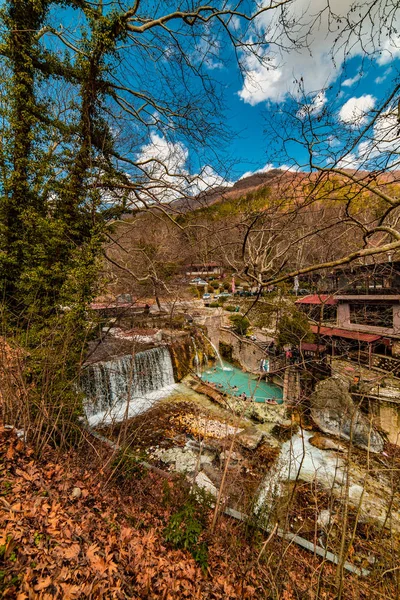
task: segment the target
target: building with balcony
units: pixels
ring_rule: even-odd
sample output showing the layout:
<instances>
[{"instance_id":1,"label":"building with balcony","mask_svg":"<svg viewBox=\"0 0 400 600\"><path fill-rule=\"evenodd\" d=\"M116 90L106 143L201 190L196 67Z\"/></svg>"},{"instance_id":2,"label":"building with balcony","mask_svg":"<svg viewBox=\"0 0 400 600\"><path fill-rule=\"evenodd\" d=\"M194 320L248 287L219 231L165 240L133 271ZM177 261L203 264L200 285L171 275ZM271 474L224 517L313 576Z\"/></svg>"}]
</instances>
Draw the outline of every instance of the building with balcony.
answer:
<instances>
[{"instance_id":1,"label":"building with balcony","mask_svg":"<svg viewBox=\"0 0 400 600\"><path fill-rule=\"evenodd\" d=\"M215 276L217 277L222 275L223 270L222 266L218 263L214 262L207 262L209 263L204 263L185 265L184 269L187 276L191 277L200 276L204 277L207 276Z\"/></svg>"},{"instance_id":2,"label":"building with balcony","mask_svg":"<svg viewBox=\"0 0 400 600\"><path fill-rule=\"evenodd\" d=\"M320 292L302 297L296 301L296 305L307 314L311 322L311 329L324 343L328 343L332 355L354 351L380 354L384 356L400 357L400 262L387 262L336 269L313 283Z\"/></svg>"}]
</instances>

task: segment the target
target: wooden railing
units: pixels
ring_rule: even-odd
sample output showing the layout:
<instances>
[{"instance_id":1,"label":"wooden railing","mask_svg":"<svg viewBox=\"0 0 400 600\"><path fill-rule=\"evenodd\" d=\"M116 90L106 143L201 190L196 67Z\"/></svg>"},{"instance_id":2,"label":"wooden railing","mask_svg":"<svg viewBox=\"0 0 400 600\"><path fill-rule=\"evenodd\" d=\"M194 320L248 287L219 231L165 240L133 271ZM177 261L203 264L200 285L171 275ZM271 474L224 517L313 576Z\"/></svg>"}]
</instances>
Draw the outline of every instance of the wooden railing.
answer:
<instances>
[{"instance_id":1,"label":"wooden railing","mask_svg":"<svg viewBox=\"0 0 400 600\"><path fill-rule=\"evenodd\" d=\"M377 354L372 352L371 355L367 352L363 351L356 351L354 352L350 352L348 356L350 360L357 362L363 365L370 367L379 369L389 373L398 378L400 378L400 359L395 358Z\"/></svg>"}]
</instances>

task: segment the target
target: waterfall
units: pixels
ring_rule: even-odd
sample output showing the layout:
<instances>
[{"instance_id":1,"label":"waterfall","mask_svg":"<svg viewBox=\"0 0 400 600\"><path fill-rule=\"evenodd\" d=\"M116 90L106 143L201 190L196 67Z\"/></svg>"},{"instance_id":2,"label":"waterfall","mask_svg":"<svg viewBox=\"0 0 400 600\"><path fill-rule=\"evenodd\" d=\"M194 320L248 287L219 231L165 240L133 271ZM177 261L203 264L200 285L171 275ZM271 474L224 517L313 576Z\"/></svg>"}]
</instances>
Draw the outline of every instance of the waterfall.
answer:
<instances>
[{"instance_id":1,"label":"waterfall","mask_svg":"<svg viewBox=\"0 0 400 600\"><path fill-rule=\"evenodd\" d=\"M201 332L204 337L210 344L214 350L220 364L220 366L223 370L224 368L223 361L217 348L211 340L211 339L207 337L204 333L205 332Z\"/></svg>"},{"instance_id":2,"label":"waterfall","mask_svg":"<svg viewBox=\"0 0 400 600\"><path fill-rule=\"evenodd\" d=\"M168 349L164 347L158 347L138 353L134 356L129 355L89 365L84 369L81 379L81 387L86 397L85 406L85 411L90 425L121 420L144 412L158 400L166 396L173 389L174 381L172 362Z\"/></svg>"},{"instance_id":3,"label":"waterfall","mask_svg":"<svg viewBox=\"0 0 400 600\"><path fill-rule=\"evenodd\" d=\"M191 335L192 344L193 342L194 354L194 364L196 368L197 373L196 373L200 378L201 374L201 368L199 355L197 347L195 338L192 336Z\"/></svg>"}]
</instances>

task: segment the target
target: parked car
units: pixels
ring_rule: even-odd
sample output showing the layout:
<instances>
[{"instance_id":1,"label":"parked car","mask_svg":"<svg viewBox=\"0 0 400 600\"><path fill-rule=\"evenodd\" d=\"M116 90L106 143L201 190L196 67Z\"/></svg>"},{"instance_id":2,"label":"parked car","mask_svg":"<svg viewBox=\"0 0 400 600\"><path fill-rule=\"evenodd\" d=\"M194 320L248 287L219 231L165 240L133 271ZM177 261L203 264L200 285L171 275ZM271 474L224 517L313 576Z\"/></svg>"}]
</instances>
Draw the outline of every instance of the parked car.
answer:
<instances>
[{"instance_id":1,"label":"parked car","mask_svg":"<svg viewBox=\"0 0 400 600\"><path fill-rule=\"evenodd\" d=\"M209 293L205 293L205 295L204 293L202 297L203 299L203 300L207 302L211 300L211 294Z\"/></svg>"},{"instance_id":2,"label":"parked car","mask_svg":"<svg viewBox=\"0 0 400 600\"><path fill-rule=\"evenodd\" d=\"M196 285L198 286L207 285L207 282L201 278L194 278L189 282L191 286L192 285Z\"/></svg>"},{"instance_id":3,"label":"parked car","mask_svg":"<svg viewBox=\"0 0 400 600\"><path fill-rule=\"evenodd\" d=\"M309 290L305 288L301 288L297 290L297 292L297 294L295 289L288 290L291 295L298 295L296 296L303 295L310 295L312 292Z\"/></svg>"},{"instance_id":4,"label":"parked car","mask_svg":"<svg viewBox=\"0 0 400 600\"><path fill-rule=\"evenodd\" d=\"M246 338L251 340L252 341L257 341L257 337L254 335L246 335Z\"/></svg>"},{"instance_id":5,"label":"parked car","mask_svg":"<svg viewBox=\"0 0 400 600\"><path fill-rule=\"evenodd\" d=\"M232 295L232 294L227 292L223 292L218 295L221 299L222 297L226 298L231 297Z\"/></svg>"}]
</instances>

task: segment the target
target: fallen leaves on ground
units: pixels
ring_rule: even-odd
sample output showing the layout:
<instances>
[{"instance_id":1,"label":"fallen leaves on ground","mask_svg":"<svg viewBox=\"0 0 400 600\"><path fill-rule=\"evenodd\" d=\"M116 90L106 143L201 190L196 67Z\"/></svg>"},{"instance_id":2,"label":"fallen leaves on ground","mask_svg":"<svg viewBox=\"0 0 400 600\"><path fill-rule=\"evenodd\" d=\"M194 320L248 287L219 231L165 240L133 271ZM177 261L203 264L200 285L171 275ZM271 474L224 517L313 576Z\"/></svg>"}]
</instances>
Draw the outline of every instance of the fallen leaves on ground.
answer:
<instances>
[{"instance_id":1,"label":"fallen leaves on ground","mask_svg":"<svg viewBox=\"0 0 400 600\"><path fill-rule=\"evenodd\" d=\"M135 519L126 513L126 497L111 485L104 487L98 476L99 470L92 473L55 460L55 454L50 450L40 462L34 459L32 453L16 436L14 431L0 426L0 458L2 480L0 490L0 595L4 598L49 600L59 599L105 598L160 599L255 598L251 581L245 583L232 571L226 574L226 566L213 580L199 568L189 553L172 549L165 544L159 524L148 515L135 515L135 507L131 506ZM78 498L72 498L71 493L76 485L86 491ZM138 526L131 525L133 520L142 523Z\"/></svg>"}]
</instances>

